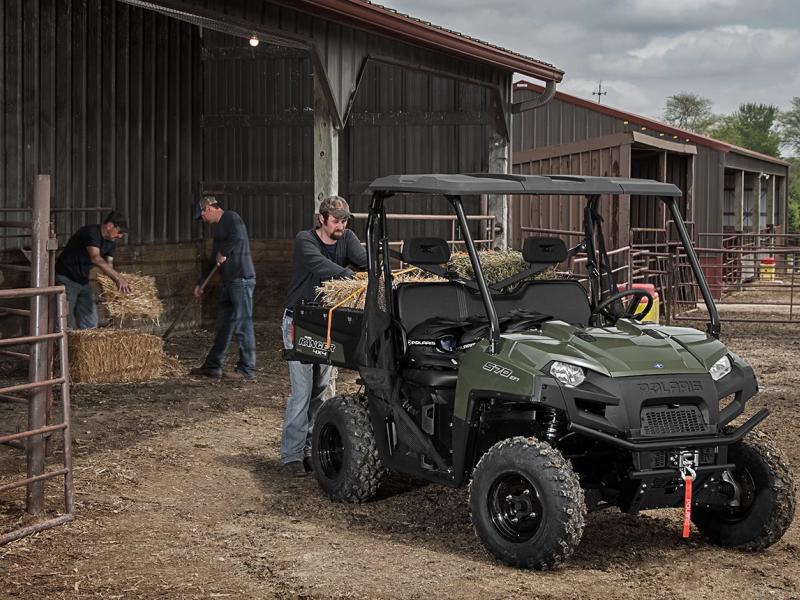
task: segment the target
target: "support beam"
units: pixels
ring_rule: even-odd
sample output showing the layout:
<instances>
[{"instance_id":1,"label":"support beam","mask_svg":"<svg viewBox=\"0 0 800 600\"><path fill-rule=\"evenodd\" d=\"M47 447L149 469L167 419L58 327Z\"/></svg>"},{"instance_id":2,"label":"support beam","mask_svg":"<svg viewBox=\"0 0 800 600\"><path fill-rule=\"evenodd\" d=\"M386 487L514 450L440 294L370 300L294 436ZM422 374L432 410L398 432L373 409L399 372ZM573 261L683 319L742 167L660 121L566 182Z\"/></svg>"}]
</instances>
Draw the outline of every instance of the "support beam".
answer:
<instances>
[{"instance_id":1,"label":"support beam","mask_svg":"<svg viewBox=\"0 0 800 600\"><path fill-rule=\"evenodd\" d=\"M509 219L508 196L504 195L486 195L487 214L495 216L494 248L507 251L509 240ZM488 169L490 173L508 173L509 163L509 141L500 135L494 134L489 138Z\"/></svg>"},{"instance_id":2,"label":"support beam","mask_svg":"<svg viewBox=\"0 0 800 600\"><path fill-rule=\"evenodd\" d=\"M734 212L735 216L734 220L735 230L738 232L743 232L744 228L744 180L745 172L741 170L734 173Z\"/></svg>"},{"instance_id":3,"label":"support beam","mask_svg":"<svg viewBox=\"0 0 800 600\"><path fill-rule=\"evenodd\" d=\"M657 181L663 182L667 182L667 158L668 154L667 151L661 151L658 156L659 160L658 167ZM658 201L656 204L658 213L660 213L660 225L662 228L666 228L667 214L667 210L666 205L662 202Z\"/></svg>"},{"instance_id":4,"label":"support beam","mask_svg":"<svg viewBox=\"0 0 800 600\"><path fill-rule=\"evenodd\" d=\"M777 204L778 210L778 224L781 225L783 233L788 233L788 176L781 176L776 184L778 195L778 200Z\"/></svg>"},{"instance_id":5,"label":"support beam","mask_svg":"<svg viewBox=\"0 0 800 600\"><path fill-rule=\"evenodd\" d=\"M753 175L753 189L752 214L752 231L756 234L760 233L762 227L761 218L761 197L762 177L758 172ZM757 237L756 239L756 245L760 245Z\"/></svg>"},{"instance_id":6,"label":"support beam","mask_svg":"<svg viewBox=\"0 0 800 600\"><path fill-rule=\"evenodd\" d=\"M324 91L322 78L315 73L313 90L314 94L314 189L315 211L319 206L320 202L326 197L338 194L339 148L339 132L332 117L335 109L330 106L327 96Z\"/></svg>"},{"instance_id":7,"label":"support beam","mask_svg":"<svg viewBox=\"0 0 800 600\"><path fill-rule=\"evenodd\" d=\"M765 226L773 229L776 222L776 210L775 212L776 205L775 201L776 189L776 183L777 177L773 176L770 176L766 181L766 221Z\"/></svg>"},{"instance_id":8,"label":"support beam","mask_svg":"<svg viewBox=\"0 0 800 600\"><path fill-rule=\"evenodd\" d=\"M686 200L685 219L687 221L695 222L694 209L695 182L696 176L696 155L687 155L687 174L686 189L684 192ZM691 229L696 242L698 233L696 225Z\"/></svg>"},{"instance_id":9,"label":"support beam","mask_svg":"<svg viewBox=\"0 0 800 600\"><path fill-rule=\"evenodd\" d=\"M34 180L33 199L31 274L31 288L47 288L49 281L49 264L48 249L50 213L50 175L37 175ZM43 336L48 334L50 296L42 294L31 297L30 306L29 332L31 336ZM28 430L36 430L46 426L47 390L42 386L38 386L32 390L29 400ZM32 478L43 475L45 467L45 438L40 435L29 438L27 446L27 477ZM30 382L41 382L47 380L47 341L41 340L30 346L29 378ZM44 513L44 481L37 480L27 486L26 503L26 511L34 516Z\"/></svg>"}]
</instances>

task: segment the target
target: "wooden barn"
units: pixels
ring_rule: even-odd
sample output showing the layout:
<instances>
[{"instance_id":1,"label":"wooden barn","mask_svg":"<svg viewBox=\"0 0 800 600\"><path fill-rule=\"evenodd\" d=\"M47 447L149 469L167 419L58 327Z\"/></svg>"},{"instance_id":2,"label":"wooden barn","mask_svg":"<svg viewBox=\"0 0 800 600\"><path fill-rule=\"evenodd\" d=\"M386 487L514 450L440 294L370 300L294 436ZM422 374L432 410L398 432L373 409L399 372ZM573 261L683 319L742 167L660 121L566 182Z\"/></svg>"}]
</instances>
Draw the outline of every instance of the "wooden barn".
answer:
<instances>
[{"instance_id":1,"label":"wooden barn","mask_svg":"<svg viewBox=\"0 0 800 600\"><path fill-rule=\"evenodd\" d=\"M705 247L719 247L723 234L738 233L785 232L787 217L788 162L646 118L556 91L554 99L543 107L515 114L513 122L513 172L525 174L558 173L645 178L674 183L685 193L682 199L685 220L689 222L696 242ZM618 197L606 217L609 232L615 244L622 246L630 242L632 230L664 228L666 217L654 199ZM512 205L510 213L512 244L517 244L526 227L571 230L579 229L580 212L575 207L558 212L555 200L536 206ZM543 87L534 83L521 81L514 84L514 102L522 102L543 92Z\"/></svg>"}]
</instances>

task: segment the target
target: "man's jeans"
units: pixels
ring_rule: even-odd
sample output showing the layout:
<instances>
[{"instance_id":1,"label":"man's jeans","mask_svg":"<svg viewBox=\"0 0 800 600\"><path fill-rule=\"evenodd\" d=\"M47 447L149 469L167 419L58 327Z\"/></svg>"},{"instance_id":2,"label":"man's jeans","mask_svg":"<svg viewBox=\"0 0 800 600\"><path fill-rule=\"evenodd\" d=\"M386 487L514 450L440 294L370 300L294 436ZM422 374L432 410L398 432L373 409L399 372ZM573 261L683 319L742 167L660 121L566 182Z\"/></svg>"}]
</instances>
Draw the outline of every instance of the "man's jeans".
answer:
<instances>
[{"instance_id":1,"label":"man's jeans","mask_svg":"<svg viewBox=\"0 0 800 600\"><path fill-rule=\"evenodd\" d=\"M311 436L315 414L322 402L331 374L330 365L306 364L296 361L288 361L291 392L286 405L281 446L281 462L285 464L290 462L303 460L305 447L310 446ZM282 331L284 347L289 350L293 347L291 335L293 320L291 316L283 316Z\"/></svg>"},{"instance_id":2,"label":"man's jeans","mask_svg":"<svg viewBox=\"0 0 800 600\"><path fill-rule=\"evenodd\" d=\"M224 364L233 333L237 336L239 351L239 359L234 370L248 377L253 377L255 373L255 337L252 318L253 310L252 296L255 285L255 278L238 278L224 284L221 290L216 321L216 331L214 344L205 361L203 367L210 369L222 369Z\"/></svg>"},{"instance_id":3,"label":"man's jeans","mask_svg":"<svg viewBox=\"0 0 800 600\"><path fill-rule=\"evenodd\" d=\"M94 291L90 283L83 285L76 282L63 275L56 274L55 281L57 285L62 285L65 287L68 304L68 330L97 328L98 324L98 319L95 301Z\"/></svg>"}]
</instances>

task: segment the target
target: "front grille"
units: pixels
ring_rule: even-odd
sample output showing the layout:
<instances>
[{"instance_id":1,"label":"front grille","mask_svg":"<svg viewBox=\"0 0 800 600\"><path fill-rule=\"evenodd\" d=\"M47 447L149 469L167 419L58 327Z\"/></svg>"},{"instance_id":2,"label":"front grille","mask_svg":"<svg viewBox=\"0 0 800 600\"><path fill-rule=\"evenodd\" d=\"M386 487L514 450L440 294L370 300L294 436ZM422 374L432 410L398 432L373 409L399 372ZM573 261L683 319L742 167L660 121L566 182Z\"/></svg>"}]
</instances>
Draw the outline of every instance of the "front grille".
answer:
<instances>
[{"instance_id":1,"label":"front grille","mask_svg":"<svg viewBox=\"0 0 800 600\"><path fill-rule=\"evenodd\" d=\"M667 458L670 453L666 451L657 451L649 454L649 468L654 469L659 469L668 467L668 462ZM716 451L714 447L704 447L699 449L699 461L700 465L707 465L714 464ZM644 463L647 467L647 462Z\"/></svg>"},{"instance_id":2,"label":"front grille","mask_svg":"<svg viewBox=\"0 0 800 600\"><path fill-rule=\"evenodd\" d=\"M707 433L708 428L698 407L693 405L678 405L676 406L656 406L643 408L641 412L641 419L642 423L641 434L645 436L652 436L676 434Z\"/></svg>"}]
</instances>

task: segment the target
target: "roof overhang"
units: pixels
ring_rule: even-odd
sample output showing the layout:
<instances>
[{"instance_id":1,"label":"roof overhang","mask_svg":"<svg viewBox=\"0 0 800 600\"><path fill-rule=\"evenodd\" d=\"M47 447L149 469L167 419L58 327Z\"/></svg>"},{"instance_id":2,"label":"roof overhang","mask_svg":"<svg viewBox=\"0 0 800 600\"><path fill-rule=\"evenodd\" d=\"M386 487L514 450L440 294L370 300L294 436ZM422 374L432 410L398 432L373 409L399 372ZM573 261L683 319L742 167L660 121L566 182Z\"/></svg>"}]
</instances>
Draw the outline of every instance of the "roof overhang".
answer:
<instances>
[{"instance_id":1,"label":"roof overhang","mask_svg":"<svg viewBox=\"0 0 800 600\"><path fill-rule=\"evenodd\" d=\"M681 197L682 193L678 187L672 184L643 179L634 179L607 177L569 176L563 175L541 176L510 175L478 173L476 174L434 174L396 175L379 178L373 181L367 189L372 192L395 193L418 193L450 195L454 196L492 194L591 195L609 194L616 195L637 195Z\"/></svg>"},{"instance_id":2,"label":"roof overhang","mask_svg":"<svg viewBox=\"0 0 800 600\"><path fill-rule=\"evenodd\" d=\"M669 125L660 121L632 113L627 112L561 92L556 92L554 99L586 108L593 111L627 121L631 124L671 136L673 141L680 142L681 140L717 150L724 153L732 152L779 165L788 166L787 162L775 157L767 155ZM545 89L541 85L527 81L519 81L514 84L514 90L529 90L541 94Z\"/></svg>"},{"instance_id":3,"label":"roof overhang","mask_svg":"<svg viewBox=\"0 0 800 600\"><path fill-rule=\"evenodd\" d=\"M337 20L416 45L437 50L472 60L477 60L540 80L560 82L563 78L564 72L552 65L447 29L432 24L366 0L293 0L289 2L278 0L277 3L284 3L295 9Z\"/></svg>"}]
</instances>

